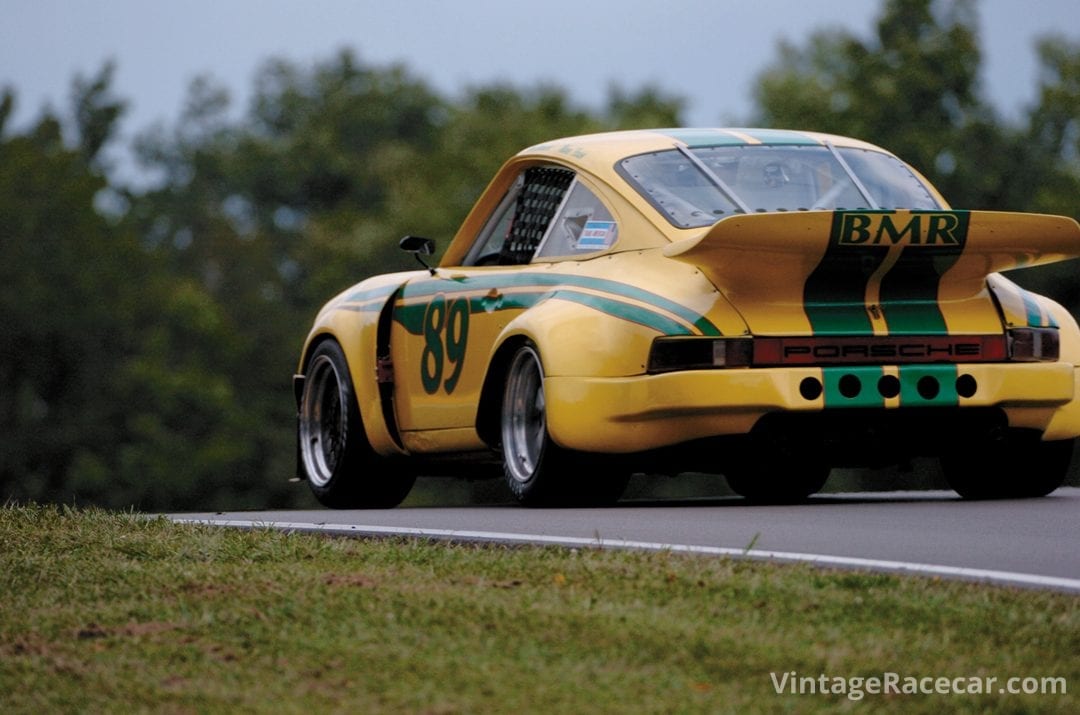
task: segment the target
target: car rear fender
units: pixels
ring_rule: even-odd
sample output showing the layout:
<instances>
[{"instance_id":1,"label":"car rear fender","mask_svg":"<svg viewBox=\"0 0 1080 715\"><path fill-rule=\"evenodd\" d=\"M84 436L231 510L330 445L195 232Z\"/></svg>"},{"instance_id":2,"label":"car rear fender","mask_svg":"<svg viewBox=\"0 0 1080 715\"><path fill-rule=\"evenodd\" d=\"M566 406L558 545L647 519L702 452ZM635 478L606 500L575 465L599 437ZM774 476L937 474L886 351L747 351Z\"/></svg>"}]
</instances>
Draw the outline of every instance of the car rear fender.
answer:
<instances>
[{"instance_id":1,"label":"car rear fender","mask_svg":"<svg viewBox=\"0 0 1080 715\"><path fill-rule=\"evenodd\" d=\"M516 316L502 332L496 344L501 345L512 338L526 339L536 344L546 376L584 375L595 376L626 376L644 373L652 340L664 332L626 317L620 317L596 308L585 306L573 299L561 299L557 292L542 302Z\"/></svg>"},{"instance_id":2,"label":"car rear fender","mask_svg":"<svg viewBox=\"0 0 1080 715\"><path fill-rule=\"evenodd\" d=\"M504 328L491 352L478 406L476 426L478 434L489 445L497 445L499 437L499 417L507 367L517 349L526 344L533 344L539 353L545 376L580 375L620 377L644 373L652 340L662 333L653 328L591 308L570 300L561 300L556 292L550 297L520 314Z\"/></svg>"},{"instance_id":3,"label":"car rear fender","mask_svg":"<svg viewBox=\"0 0 1080 715\"><path fill-rule=\"evenodd\" d=\"M1074 316L1061 305L1045 297L1031 294L1031 299L1050 323L1058 326L1060 341L1060 361L1074 365L1074 389L1073 400L1054 411L1054 415L1043 434L1043 439L1048 441L1074 438L1080 436L1080 329ZM1007 280L999 276L1000 281Z\"/></svg>"}]
</instances>

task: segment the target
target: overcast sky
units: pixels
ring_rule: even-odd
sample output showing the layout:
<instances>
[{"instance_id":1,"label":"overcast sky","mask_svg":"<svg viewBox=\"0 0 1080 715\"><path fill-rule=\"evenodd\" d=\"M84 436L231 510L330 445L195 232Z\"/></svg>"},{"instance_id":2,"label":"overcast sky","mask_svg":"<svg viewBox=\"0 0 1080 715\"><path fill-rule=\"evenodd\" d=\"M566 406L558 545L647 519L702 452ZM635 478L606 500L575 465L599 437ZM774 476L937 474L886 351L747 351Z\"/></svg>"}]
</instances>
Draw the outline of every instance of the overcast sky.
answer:
<instances>
[{"instance_id":1,"label":"overcast sky","mask_svg":"<svg viewBox=\"0 0 1080 715\"><path fill-rule=\"evenodd\" d=\"M801 46L811 31L836 26L868 38L881 8L880 0L667 0L546 0L537 3L506 0L51 0L1 0L4 13L0 31L0 83L17 91L16 127L25 125L47 105L65 111L73 75L94 73L109 58L117 63L114 91L131 103L121 133L128 138L155 122L176 119L189 82L204 73L231 89L235 111L245 110L257 69L270 56L306 63L327 60L343 47L351 47L366 64L405 63L413 74L452 98L466 86L505 80L521 87L549 81L565 88L578 103L600 107L612 82L632 91L650 83L687 99L687 125L743 124L751 112L751 88L757 74L777 57L777 43L783 37ZM985 90L1000 112L1012 118L1035 99L1036 67L1033 38L1053 31L1080 42L1080 0L979 0Z\"/></svg>"}]
</instances>

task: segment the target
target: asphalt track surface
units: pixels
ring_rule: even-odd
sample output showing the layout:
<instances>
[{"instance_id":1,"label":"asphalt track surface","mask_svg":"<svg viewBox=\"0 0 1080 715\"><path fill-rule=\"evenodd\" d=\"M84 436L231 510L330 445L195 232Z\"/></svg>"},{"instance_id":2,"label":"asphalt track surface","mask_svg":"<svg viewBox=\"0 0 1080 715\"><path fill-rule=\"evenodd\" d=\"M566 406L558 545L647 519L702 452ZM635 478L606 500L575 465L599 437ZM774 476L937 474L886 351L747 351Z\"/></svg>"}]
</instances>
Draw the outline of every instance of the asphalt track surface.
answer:
<instances>
[{"instance_id":1,"label":"asphalt track surface","mask_svg":"<svg viewBox=\"0 0 1080 715\"><path fill-rule=\"evenodd\" d=\"M454 541L547 544L569 547L632 548L691 552L709 556L811 563L830 568L852 568L936 576L1080 593L1080 488L1061 488L1048 497L1028 500L964 501L947 491L829 494L817 495L804 504L785 506L750 505L738 498L620 502L617 506L600 509L529 509L513 506L428 507L385 510L258 511L174 514L169 517L179 521L211 522L239 528L275 528L356 536L406 536Z\"/></svg>"}]
</instances>

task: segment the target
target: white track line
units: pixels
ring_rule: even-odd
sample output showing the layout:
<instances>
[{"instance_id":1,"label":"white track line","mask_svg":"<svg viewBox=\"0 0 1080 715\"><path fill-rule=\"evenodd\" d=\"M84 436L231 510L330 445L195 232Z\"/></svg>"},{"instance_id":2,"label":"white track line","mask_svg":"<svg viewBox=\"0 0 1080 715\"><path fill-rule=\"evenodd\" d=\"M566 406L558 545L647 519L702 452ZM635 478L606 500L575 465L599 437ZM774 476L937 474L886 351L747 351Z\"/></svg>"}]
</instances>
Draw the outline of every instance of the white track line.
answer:
<instances>
[{"instance_id":1,"label":"white track line","mask_svg":"<svg viewBox=\"0 0 1080 715\"><path fill-rule=\"evenodd\" d=\"M889 573L914 574L1066 591L1080 593L1080 579L962 567L828 555L696 545L672 544L615 539L595 538L591 539L533 534L338 524L314 524L298 522L244 520L216 520L170 516L177 523L201 524L251 529L265 528L293 532L308 532L351 536L404 537L463 542L489 542L509 544L553 545L575 548L598 548L653 551L742 558L754 560L809 564L822 567L861 569Z\"/></svg>"}]
</instances>

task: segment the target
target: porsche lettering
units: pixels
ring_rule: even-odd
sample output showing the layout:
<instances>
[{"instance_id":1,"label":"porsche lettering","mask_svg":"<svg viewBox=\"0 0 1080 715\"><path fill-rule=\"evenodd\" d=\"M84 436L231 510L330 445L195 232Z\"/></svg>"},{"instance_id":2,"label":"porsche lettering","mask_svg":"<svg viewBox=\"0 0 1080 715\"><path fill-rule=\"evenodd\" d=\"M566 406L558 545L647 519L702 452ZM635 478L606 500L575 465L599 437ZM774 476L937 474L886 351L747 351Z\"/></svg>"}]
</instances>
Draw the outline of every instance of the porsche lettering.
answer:
<instances>
[{"instance_id":1,"label":"porsche lettering","mask_svg":"<svg viewBox=\"0 0 1080 715\"><path fill-rule=\"evenodd\" d=\"M924 358L929 360L962 357L976 358L982 355L982 344L974 342L937 345L916 342L896 344L840 344L796 345L784 346L782 357L786 360L810 357L819 360L869 358Z\"/></svg>"},{"instance_id":2,"label":"porsche lettering","mask_svg":"<svg viewBox=\"0 0 1080 715\"><path fill-rule=\"evenodd\" d=\"M763 365L885 364L893 363L900 364L951 362L957 363L1000 362L1007 359L1008 351L1005 337L1001 335L978 335L955 338L946 336L809 338L797 337L755 339L754 363Z\"/></svg>"}]
</instances>

